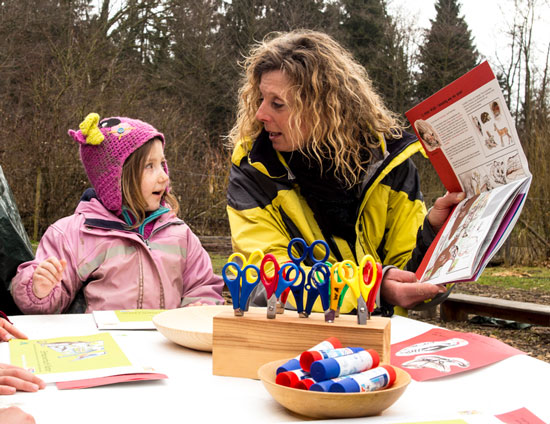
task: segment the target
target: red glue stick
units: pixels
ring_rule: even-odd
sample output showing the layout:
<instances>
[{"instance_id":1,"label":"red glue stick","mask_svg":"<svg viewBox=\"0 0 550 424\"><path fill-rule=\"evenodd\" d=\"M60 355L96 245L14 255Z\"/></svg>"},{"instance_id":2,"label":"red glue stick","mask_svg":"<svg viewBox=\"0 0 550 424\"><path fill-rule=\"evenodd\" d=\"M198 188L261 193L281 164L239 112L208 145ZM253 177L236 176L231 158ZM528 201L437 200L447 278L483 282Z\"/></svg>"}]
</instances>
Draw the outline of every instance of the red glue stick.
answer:
<instances>
[{"instance_id":1,"label":"red glue stick","mask_svg":"<svg viewBox=\"0 0 550 424\"><path fill-rule=\"evenodd\" d=\"M308 350L325 350L330 349L341 348L342 346L339 340L335 337L330 337L313 347ZM276 374L283 372L300 369L300 354L298 356L290 360L281 366L277 369Z\"/></svg>"},{"instance_id":2,"label":"red glue stick","mask_svg":"<svg viewBox=\"0 0 550 424\"><path fill-rule=\"evenodd\" d=\"M290 387L302 390L309 390L311 386L315 384L316 382L314 379L310 378L306 378L302 380L300 380Z\"/></svg>"},{"instance_id":3,"label":"red glue stick","mask_svg":"<svg viewBox=\"0 0 550 424\"><path fill-rule=\"evenodd\" d=\"M311 364L315 361L330 358L334 358L353 354L365 349L358 347L346 347L348 348L343 348L324 350L307 351L302 353L300 357L300 362L301 368L305 371L309 371Z\"/></svg>"},{"instance_id":4,"label":"red glue stick","mask_svg":"<svg viewBox=\"0 0 550 424\"><path fill-rule=\"evenodd\" d=\"M295 384L299 381L306 378L310 378L310 374L300 369L296 370L292 370L280 373L276 375L276 381L275 379L276 384L285 386L290 387Z\"/></svg>"}]
</instances>

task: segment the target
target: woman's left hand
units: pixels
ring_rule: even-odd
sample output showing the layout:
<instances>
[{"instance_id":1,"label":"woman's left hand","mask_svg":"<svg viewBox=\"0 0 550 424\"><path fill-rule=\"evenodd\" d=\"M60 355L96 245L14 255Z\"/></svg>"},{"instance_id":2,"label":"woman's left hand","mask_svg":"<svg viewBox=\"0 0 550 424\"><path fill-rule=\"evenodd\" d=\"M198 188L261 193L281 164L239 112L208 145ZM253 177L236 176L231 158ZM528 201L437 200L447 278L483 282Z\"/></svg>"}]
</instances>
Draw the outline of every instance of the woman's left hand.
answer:
<instances>
[{"instance_id":1,"label":"woman's left hand","mask_svg":"<svg viewBox=\"0 0 550 424\"><path fill-rule=\"evenodd\" d=\"M419 283L414 272L401 270L397 268L391 268L385 273L381 288L381 296L388 302L393 305L400 306L407 309L411 308L423 301L434 298L437 294L446 292L446 287L442 285L436 285L428 283Z\"/></svg>"},{"instance_id":2,"label":"woman's left hand","mask_svg":"<svg viewBox=\"0 0 550 424\"><path fill-rule=\"evenodd\" d=\"M444 196L437 199L434 203L433 207L431 208L427 217L429 222L433 229L437 233L441 229L455 205L461 202L465 197L465 193L461 192L455 192L451 193L447 192Z\"/></svg>"}]
</instances>

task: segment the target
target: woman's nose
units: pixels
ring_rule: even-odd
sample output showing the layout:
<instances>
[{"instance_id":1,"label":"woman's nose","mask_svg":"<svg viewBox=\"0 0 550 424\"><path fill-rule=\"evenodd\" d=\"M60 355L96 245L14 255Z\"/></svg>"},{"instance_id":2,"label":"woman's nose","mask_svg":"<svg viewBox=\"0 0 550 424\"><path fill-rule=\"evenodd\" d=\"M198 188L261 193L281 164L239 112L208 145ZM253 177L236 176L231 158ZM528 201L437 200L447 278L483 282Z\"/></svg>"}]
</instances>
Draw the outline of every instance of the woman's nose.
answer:
<instances>
[{"instance_id":1,"label":"woman's nose","mask_svg":"<svg viewBox=\"0 0 550 424\"><path fill-rule=\"evenodd\" d=\"M266 103L262 102L255 115L257 120L261 122L265 122L269 120L269 116L266 112L265 109L265 104Z\"/></svg>"}]
</instances>

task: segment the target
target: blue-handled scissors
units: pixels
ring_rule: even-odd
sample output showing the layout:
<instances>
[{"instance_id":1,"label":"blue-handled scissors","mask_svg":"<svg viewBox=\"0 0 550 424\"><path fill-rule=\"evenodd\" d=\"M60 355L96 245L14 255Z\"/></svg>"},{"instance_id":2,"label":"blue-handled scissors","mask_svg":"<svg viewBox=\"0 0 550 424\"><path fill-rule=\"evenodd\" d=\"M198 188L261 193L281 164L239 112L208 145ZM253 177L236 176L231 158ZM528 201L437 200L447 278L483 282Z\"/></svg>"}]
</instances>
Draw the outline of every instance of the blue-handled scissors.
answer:
<instances>
[{"instance_id":1,"label":"blue-handled scissors","mask_svg":"<svg viewBox=\"0 0 550 424\"><path fill-rule=\"evenodd\" d=\"M287 250L290 260L297 266L300 271L300 277L295 284L291 285L291 290L294 296L296 303L296 307L300 317L306 317L309 315L304 312L303 302L304 292L304 286L306 283L306 276L305 272L301 266L302 262L313 266L318 263L322 263L326 262L330 254L330 250L328 244L322 240L315 240L309 247L303 238L294 238L289 242ZM320 246L324 252L322 259L317 259L315 256L315 250L316 246ZM293 246L300 255L301 256L296 256L293 252Z\"/></svg>"},{"instance_id":2,"label":"blue-handled scissors","mask_svg":"<svg viewBox=\"0 0 550 424\"><path fill-rule=\"evenodd\" d=\"M249 297L254 288L257 286L260 281L260 269L254 265L247 265L243 268L238 264L234 262L227 262L222 269L222 277L225 283L228 287L232 298L234 312L235 316L243 316L245 311L248 310ZM234 278L230 278L229 273L231 273Z\"/></svg>"},{"instance_id":3,"label":"blue-handled scissors","mask_svg":"<svg viewBox=\"0 0 550 424\"><path fill-rule=\"evenodd\" d=\"M266 254L262 260L259 271L260 273L260 278L266 290L267 298L267 318L272 319L276 317L277 309L277 301L283 292L297 281L300 276L299 268L292 262L286 263L281 267L275 257L271 254ZM271 269L267 269L271 266L267 265L272 263Z\"/></svg>"},{"instance_id":4,"label":"blue-handled scissors","mask_svg":"<svg viewBox=\"0 0 550 424\"><path fill-rule=\"evenodd\" d=\"M357 300L357 320L358 324L365 325L370 316L370 312L367 306L371 292L376 284L378 277L378 270L376 262L371 255L365 255L358 266L353 262L347 259L339 264L337 270L340 277L352 291Z\"/></svg>"},{"instance_id":5,"label":"blue-handled scissors","mask_svg":"<svg viewBox=\"0 0 550 424\"><path fill-rule=\"evenodd\" d=\"M308 316L311 313L314 303L319 295L321 296L322 307L325 312L325 321L330 322L330 282L331 272L329 263L316 263L311 269L308 275L306 284L305 284L304 288L308 293L305 312Z\"/></svg>"}]
</instances>

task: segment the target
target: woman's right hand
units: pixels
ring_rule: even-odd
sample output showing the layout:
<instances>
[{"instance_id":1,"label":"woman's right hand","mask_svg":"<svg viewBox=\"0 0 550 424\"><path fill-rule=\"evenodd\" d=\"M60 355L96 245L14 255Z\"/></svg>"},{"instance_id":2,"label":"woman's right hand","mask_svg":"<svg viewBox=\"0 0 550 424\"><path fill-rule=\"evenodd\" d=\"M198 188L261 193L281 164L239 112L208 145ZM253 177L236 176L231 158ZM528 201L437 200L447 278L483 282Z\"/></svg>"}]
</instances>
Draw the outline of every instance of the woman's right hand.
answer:
<instances>
[{"instance_id":1,"label":"woman's right hand","mask_svg":"<svg viewBox=\"0 0 550 424\"><path fill-rule=\"evenodd\" d=\"M56 285L61 282L63 272L66 266L66 260L62 259L60 260L55 257L50 257L38 265L33 275L33 282L32 289L35 296L41 299L49 295Z\"/></svg>"}]
</instances>

